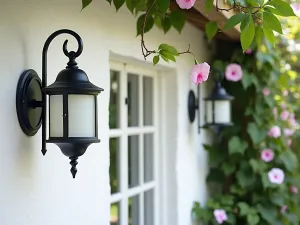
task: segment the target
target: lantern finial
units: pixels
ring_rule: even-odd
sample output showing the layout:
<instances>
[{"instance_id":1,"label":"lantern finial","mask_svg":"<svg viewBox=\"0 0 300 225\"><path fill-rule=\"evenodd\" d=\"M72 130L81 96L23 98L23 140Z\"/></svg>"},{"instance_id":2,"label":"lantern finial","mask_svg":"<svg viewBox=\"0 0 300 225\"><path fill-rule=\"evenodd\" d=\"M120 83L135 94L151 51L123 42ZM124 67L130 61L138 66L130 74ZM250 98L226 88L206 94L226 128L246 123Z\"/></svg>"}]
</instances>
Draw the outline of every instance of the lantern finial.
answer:
<instances>
[{"instance_id":1,"label":"lantern finial","mask_svg":"<svg viewBox=\"0 0 300 225\"><path fill-rule=\"evenodd\" d=\"M71 167L72 166L70 170L72 174L73 178L75 178L77 172L77 168L76 167L78 163L77 161L78 157L70 157L71 162L70 160Z\"/></svg>"}]
</instances>

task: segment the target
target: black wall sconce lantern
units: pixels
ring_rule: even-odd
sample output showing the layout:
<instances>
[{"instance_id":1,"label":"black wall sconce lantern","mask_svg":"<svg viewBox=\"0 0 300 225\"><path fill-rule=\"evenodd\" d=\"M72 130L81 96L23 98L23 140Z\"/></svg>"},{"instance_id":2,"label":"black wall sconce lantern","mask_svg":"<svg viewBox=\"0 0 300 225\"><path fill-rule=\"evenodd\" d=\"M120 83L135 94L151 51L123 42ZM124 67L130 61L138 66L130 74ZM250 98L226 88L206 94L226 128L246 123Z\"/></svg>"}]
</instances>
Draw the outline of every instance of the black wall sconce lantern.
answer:
<instances>
[{"instance_id":1,"label":"black wall sconce lantern","mask_svg":"<svg viewBox=\"0 0 300 225\"><path fill-rule=\"evenodd\" d=\"M46 155L46 143L54 143L61 149L62 153L70 159L72 177L75 178L77 171L76 165L78 164L77 159L84 154L89 144L101 142L98 138L97 115L97 96L103 89L96 86L90 82L86 73L77 67L76 58L81 55L83 48L83 44L80 36L72 30L63 29L55 32L49 36L44 45L42 55L42 82L34 69L27 70L21 75L17 86L16 103L17 114L20 125L24 133L29 136L34 136L42 125L42 154ZM68 34L74 36L78 43L78 49L76 52L67 50L68 39L63 43L63 52L69 59L66 68L61 71L53 84L47 86L47 54L49 46L53 39L61 34ZM46 119L47 105L47 99L46 95L49 95L49 139L46 141L46 131L47 123Z\"/></svg>"},{"instance_id":2,"label":"black wall sconce lantern","mask_svg":"<svg viewBox=\"0 0 300 225\"><path fill-rule=\"evenodd\" d=\"M204 124L205 125L201 126L200 117L200 109L198 104L200 97L200 85L198 85L197 90L197 98L192 90L189 91L188 98L188 112L190 123L194 122L196 115L196 110L199 110L197 115L198 119L198 132L200 133L201 128L211 128L215 129L219 132L225 127L232 125L231 120L231 102L234 98L226 92L221 83L224 77L223 73L212 69L213 77L212 75L215 85L212 91L209 96L203 99L205 101L204 108L205 106L204 113L205 111L204 118Z\"/></svg>"}]
</instances>

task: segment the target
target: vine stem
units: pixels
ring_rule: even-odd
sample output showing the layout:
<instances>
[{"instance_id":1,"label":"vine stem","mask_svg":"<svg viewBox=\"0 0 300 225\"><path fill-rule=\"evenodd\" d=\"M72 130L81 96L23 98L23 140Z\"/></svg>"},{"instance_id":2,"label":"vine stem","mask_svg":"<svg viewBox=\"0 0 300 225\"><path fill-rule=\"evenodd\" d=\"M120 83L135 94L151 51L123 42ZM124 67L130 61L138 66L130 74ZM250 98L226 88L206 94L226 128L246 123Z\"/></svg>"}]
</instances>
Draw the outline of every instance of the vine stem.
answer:
<instances>
[{"instance_id":1,"label":"vine stem","mask_svg":"<svg viewBox=\"0 0 300 225\"><path fill-rule=\"evenodd\" d=\"M216 0L216 10L219 11L226 11L228 12L235 9L240 11L244 13L252 13L250 14L254 15L260 11L263 7L265 5L259 6L243 6L238 3L234 0L233 1L233 6L230 8L219 8L219 6L218 1L220 0ZM254 10L252 9L257 9L253 12L249 12L246 10Z\"/></svg>"},{"instance_id":2,"label":"vine stem","mask_svg":"<svg viewBox=\"0 0 300 225\"><path fill-rule=\"evenodd\" d=\"M160 51L152 50L148 50L147 46L146 48L144 37L145 33L145 28L148 16L150 11L155 4L156 0L154 0L150 6L147 10L145 14L145 16L142 27L141 38L141 45L142 53L144 57L145 61L147 57L152 54L158 53ZM179 52L178 55L187 54L192 54L195 60L196 58L194 53L190 51L190 43L189 46L187 50L182 52Z\"/></svg>"}]
</instances>

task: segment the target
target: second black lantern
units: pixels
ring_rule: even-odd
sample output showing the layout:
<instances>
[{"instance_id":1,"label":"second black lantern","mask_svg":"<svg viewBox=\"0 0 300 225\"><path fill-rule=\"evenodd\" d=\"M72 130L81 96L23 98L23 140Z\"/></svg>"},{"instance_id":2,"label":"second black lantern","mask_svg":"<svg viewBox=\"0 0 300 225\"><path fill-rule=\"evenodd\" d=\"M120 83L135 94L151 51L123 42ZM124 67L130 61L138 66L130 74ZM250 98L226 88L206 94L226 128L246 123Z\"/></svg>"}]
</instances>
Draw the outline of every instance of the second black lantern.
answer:
<instances>
[{"instance_id":1,"label":"second black lantern","mask_svg":"<svg viewBox=\"0 0 300 225\"><path fill-rule=\"evenodd\" d=\"M231 120L231 101L234 99L233 96L229 95L224 88L221 83L224 77L224 74L218 71L212 70L212 75L214 82L215 80L215 85L212 91L209 96L203 99L205 101L204 108L205 106L204 113L204 125L201 126L200 117L200 109L199 105L200 95L200 85L198 85L197 90L197 98L191 89L188 96L188 113L191 124L195 120L196 114L196 110L198 110L198 130L200 134L200 128L207 128L211 127L219 130L224 127L230 126L232 125Z\"/></svg>"}]
</instances>

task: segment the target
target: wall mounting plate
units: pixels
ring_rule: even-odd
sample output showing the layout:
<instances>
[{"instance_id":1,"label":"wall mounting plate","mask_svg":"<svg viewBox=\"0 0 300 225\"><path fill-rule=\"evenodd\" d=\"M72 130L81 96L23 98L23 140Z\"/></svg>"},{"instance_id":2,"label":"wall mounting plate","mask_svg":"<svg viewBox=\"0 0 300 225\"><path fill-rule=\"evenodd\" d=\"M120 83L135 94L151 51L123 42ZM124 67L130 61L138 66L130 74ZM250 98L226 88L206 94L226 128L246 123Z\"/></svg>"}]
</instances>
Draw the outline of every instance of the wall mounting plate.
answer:
<instances>
[{"instance_id":1,"label":"wall mounting plate","mask_svg":"<svg viewBox=\"0 0 300 225\"><path fill-rule=\"evenodd\" d=\"M196 97L193 91L191 91L193 90L189 91L188 98L188 114L190 122L193 123L195 119L197 106L196 99Z\"/></svg>"},{"instance_id":2,"label":"wall mounting plate","mask_svg":"<svg viewBox=\"0 0 300 225\"><path fill-rule=\"evenodd\" d=\"M16 100L16 104L17 114L20 126L24 133L29 136L34 136L38 131L41 126L42 118L42 107L40 106L37 107L35 103L38 102L42 102L42 87L41 80L38 75L35 71L30 69L23 72L20 77L18 83L17 87Z\"/></svg>"}]
</instances>

